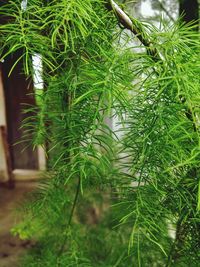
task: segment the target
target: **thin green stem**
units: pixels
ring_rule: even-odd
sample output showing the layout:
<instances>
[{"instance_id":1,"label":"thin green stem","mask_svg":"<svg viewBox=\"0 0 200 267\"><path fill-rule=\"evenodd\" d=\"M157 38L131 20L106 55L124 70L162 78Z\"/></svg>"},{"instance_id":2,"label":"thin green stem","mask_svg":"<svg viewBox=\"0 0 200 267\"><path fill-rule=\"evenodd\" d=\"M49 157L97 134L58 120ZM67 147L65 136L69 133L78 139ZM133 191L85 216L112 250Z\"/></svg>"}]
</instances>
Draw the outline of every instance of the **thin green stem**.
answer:
<instances>
[{"instance_id":1,"label":"thin green stem","mask_svg":"<svg viewBox=\"0 0 200 267\"><path fill-rule=\"evenodd\" d=\"M81 179L79 175L78 180L78 182L76 190L76 192L73 203L69 218L67 225L66 229L67 228L71 225L71 224L75 209L78 199L79 191L80 193ZM58 257L63 253L64 249L67 239L67 235L66 235L63 241L58 253Z\"/></svg>"}]
</instances>

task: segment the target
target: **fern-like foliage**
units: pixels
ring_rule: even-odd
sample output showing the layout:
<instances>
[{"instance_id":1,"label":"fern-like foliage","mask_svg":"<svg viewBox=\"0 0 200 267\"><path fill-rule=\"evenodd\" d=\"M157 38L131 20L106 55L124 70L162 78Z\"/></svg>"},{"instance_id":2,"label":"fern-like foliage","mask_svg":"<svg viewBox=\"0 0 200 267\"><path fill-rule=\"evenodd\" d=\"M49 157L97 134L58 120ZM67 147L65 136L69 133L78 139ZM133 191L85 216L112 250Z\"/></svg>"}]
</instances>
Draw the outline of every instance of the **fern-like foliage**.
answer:
<instances>
[{"instance_id":1,"label":"fern-like foliage","mask_svg":"<svg viewBox=\"0 0 200 267\"><path fill-rule=\"evenodd\" d=\"M133 36L120 28L114 12L107 9L107 2L102 0L91 0L77 1L73 0L49 1L30 0L26 9L21 10L21 1L10 1L0 7L0 14L5 17L6 23L0 25L1 39L1 59L5 60L8 55L20 50L22 54L11 70L17 65L19 60L24 60L24 70L27 76L35 75L31 57L39 54L43 62L44 93L37 96L38 107L30 107L34 116L24 120L25 138L33 134L32 146L42 145L46 148L48 156L48 176L31 196L30 200L21 207L24 215L21 223L11 230L23 238L33 238L37 240L37 245L22 261L22 266L85 266L123 267L134 266L189 266L187 261L196 267L199 259L199 211L200 207L199 182L199 34L193 32L192 27L179 25L166 26L161 30L145 23L146 33L142 32L144 25L134 19L133 22L141 33L140 41L148 37L147 53L132 42ZM116 133L108 122L108 118L118 122ZM169 234L171 226L175 234L174 238Z\"/></svg>"},{"instance_id":2,"label":"fern-like foliage","mask_svg":"<svg viewBox=\"0 0 200 267\"><path fill-rule=\"evenodd\" d=\"M183 259L185 266L190 262L195 266L199 259L199 245L197 240L199 235L199 155L199 111L199 77L197 73L199 69L199 35L192 32L192 27L187 29L181 25L165 28L163 32L152 33L152 37L156 42L156 47L160 55L160 61L154 61L148 56L137 54L134 62L137 81L134 87L134 95L131 102L132 104L127 111L126 132L123 140L122 151L126 156L126 160L121 163L130 175L129 184L134 182L138 185L133 188L127 187L123 193L123 203L119 206L121 211L128 208L121 220L122 223L132 222L133 228L130 243L130 249L135 243L138 248L143 245L143 237L152 241L163 252L163 256L168 256L167 264L171 264L175 259L179 264ZM175 236L170 247L162 243L169 238L169 222L174 223ZM142 257L138 259L138 266L149 266ZM127 184L127 178L124 183Z\"/></svg>"}]
</instances>

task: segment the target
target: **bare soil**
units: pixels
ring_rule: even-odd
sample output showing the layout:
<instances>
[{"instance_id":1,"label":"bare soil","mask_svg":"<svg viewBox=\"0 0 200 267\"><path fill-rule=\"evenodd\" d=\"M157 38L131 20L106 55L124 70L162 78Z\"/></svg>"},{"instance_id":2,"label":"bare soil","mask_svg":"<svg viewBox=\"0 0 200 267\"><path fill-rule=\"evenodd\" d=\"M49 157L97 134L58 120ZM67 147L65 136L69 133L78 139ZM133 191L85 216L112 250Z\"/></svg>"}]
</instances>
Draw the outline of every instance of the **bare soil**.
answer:
<instances>
[{"instance_id":1,"label":"bare soil","mask_svg":"<svg viewBox=\"0 0 200 267\"><path fill-rule=\"evenodd\" d=\"M24 199L26 194L31 191L36 187L37 183L35 182L17 182L14 189L9 189L5 186L0 185L0 267L19 267L19 258L23 256L23 255L28 249L34 245L34 242L29 240L27 241L21 240L17 237L12 235L10 231L12 227L16 224L19 219L15 211L17 207Z\"/></svg>"}]
</instances>

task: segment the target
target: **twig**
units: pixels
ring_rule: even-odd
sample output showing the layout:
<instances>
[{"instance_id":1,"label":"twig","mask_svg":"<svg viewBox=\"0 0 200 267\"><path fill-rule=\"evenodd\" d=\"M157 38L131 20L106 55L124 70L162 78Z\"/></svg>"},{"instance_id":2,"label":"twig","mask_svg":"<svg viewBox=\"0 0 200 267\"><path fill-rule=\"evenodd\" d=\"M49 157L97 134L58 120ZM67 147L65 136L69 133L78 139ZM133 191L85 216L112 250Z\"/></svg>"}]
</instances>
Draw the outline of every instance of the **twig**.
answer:
<instances>
[{"instance_id":1,"label":"twig","mask_svg":"<svg viewBox=\"0 0 200 267\"><path fill-rule=\"evenodd\" d=\"M121 24L127 29L131 31L146 48L147 49L147 53L152 56L155 61L159 60L161 59L157 50L155 47L152 47L152 44L148 38L145 31L142 27L142 25L138 25L135 20L130 18L113 0L109 0L108 6L114 11L115 15Z\"/></svg>"}]
</instances>

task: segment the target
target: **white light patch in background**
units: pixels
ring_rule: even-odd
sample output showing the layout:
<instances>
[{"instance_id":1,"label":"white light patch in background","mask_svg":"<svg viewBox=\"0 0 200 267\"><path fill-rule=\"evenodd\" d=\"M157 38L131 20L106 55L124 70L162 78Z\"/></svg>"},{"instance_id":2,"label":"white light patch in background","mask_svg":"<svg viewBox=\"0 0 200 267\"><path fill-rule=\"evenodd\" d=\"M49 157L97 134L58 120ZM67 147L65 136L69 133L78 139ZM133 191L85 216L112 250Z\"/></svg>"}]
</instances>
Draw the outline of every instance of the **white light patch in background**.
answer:
<instances>
[{"instance_id":1,"label":"white light patch in background","mask_svg":"<svg viewBox=\"0 0 200 267\"><path fill-rule=\"evenodd\" d=\"M26 11L28 2L28 0L23 0L21 3L21 7L22 11Z\"/></svg>"},{"instance_id":2,"label":"white light patch in background","mask_svg":"<svg viewBox=\"0 0 200 267\"><path fill-rule=\"evenodd\" d=\"M36 89L42 89L44 88L44 84L42 76L42 69L43 71L42 62L42 58L40 54L35 54L32 58L34 73L33 77L34 87Z\"/></svg>"},{"instance_id":3,"label":"white light patch in background","mask_svg":"<svg viewBox=\"0 0 200 267\"><path fill-rule=\"evenodd\" d=\"M141 5L141 15L145 17L150 17L155 15L155 11L151 8L151 2L148 0L149 1L142 2Z\"/></svg>"}]
</instances>

